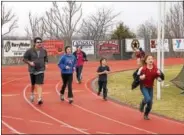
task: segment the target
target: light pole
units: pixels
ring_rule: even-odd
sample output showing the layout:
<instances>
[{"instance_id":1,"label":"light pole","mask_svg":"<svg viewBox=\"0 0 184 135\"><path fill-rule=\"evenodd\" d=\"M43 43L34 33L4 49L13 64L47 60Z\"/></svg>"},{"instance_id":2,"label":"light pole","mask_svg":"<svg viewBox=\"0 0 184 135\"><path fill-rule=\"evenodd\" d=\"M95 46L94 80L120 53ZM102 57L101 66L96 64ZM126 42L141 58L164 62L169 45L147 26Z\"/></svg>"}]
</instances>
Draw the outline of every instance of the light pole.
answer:
<instances>
[{"instance_id":1,"label":"light pole","mask_svg":"<svg viewBox=\"0 0 184 135\"><path fill-rule=\"evenodd\" d=\"M157 45L157 66L160 70L160 50L161 46L160 48L161 41L160 43L161 39L161 1L159 1L158 5L159 3L158 8L158 29L156 30L158 30ZM161 86L159 81L157 81L157 100L160 100L161 96Z\"/></svg>"},{"instance_id":2,"label":"light pole","mask_svg":"<svg viewBox=\"0 0 184 135\"><path fill-rule=\"evenodd\" d=\"M164 43L165 39L165 8L166 2L161 3L163 4L162 17L162 45L161 50L162 48L162 52L161 55L162 53L161 62L161 70L164 74L164 59L165 55L164 57L165 50L164 49L164 45L165 41ZM162 83L162 88L164 85L164 80Z\"/></svg>"}]
</instances>

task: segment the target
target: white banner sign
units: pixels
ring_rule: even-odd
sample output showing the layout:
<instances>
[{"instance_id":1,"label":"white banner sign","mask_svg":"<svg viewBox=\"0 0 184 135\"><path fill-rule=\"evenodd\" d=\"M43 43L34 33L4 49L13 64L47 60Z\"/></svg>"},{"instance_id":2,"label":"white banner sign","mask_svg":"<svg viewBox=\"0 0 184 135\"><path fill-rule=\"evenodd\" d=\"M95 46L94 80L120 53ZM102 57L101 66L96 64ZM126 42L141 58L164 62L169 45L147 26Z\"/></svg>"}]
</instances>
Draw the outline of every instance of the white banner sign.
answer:
<instances>
[{"instance_id":1,"label":"white banner sign","mask_svg":"<svg viewBox=\"0 0 184 135\"><path fill-rule=\"evenodd\" d=\"M138 48L136 49L143 48L141 49L145 50L144 39L126 39L125 42L126 48L126 52L133 52L133 49L135 49Z\"/></svg>"},{"instance_id":2,"label":"white banner sign","mask_svg":"<svg viewBox=\"0 0 184 135\"><path fill-rule=\"evenodd\" d=\"M173 50L177 52L184 52L184 39L172 39Z\"/></svg>"},{"instance_id":3,"label":"white banner sign","mask_svg":"<svg viewBox=\"0 0 184 135\"><path fill-rule=\"evenodd\" d=\"M31 41L29 40L4 40L3 43L3 49L4 57L22 57L26 51L27 49L31 48Z\"/></svg>"},{"instance_id":4,"label":"white banner sign","mask_svg":"<svg viewBox=\"0 0 184 135\"><path fill-rule=\"evenodd\" d=\"M83 50L87 55L90 54L94 54L94 40L73 40L72 43L72 50L73 52L76 51L76 47L79 46L83 47L82 48L82 52Z\"/></svg>"},{"instance_id":5,"label":"white banner sign","mask_svg":"<svg viewBox=\"0 0 184 135\"><path fill-rule=\"evenodd\" d=\"M151 52L157 52L158 48L157 50L157 39L151 39L150 42L150 48ZM168 41L169 43L168 39L165 39L164 42L164 52L169 52L169 44ZM159 48L162 49L162 46Z\"/></svg>"}]
</instances>

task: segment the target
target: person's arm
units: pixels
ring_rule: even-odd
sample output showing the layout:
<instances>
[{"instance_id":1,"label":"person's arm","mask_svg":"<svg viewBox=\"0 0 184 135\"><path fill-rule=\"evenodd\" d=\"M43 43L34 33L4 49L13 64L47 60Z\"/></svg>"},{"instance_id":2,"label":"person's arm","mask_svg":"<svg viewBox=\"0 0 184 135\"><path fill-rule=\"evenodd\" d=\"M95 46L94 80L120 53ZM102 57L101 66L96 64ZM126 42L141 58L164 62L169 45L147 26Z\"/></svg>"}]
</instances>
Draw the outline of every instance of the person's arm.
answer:
<instances>
[{"instance_id":1,"label":"person's arm","mask_svg":"<svg viewBox=\"0 0 184 135\"><path fill-rule=\"evenodd\" d=\"M137 72L137 75L141 75L143 67L140 67Z\"/></svg>"},{"instance_id":2,"label":"person's arm","mask_svg":"<svg viewBox=\"0 0 184 135\"><path fill-rule=\"evenodd\" d=\"M110 69L108 65L107 68L108 69L104 72L107 74L110 73Z\"/></svg>"},{"instance_id":3,"label":"person's arm","mask_svg":"<svg viewBox=\"0 0 184 135\"><path fill-rule=\"evenodd\" d=\"M77 60L76 52L77 51L73 52L73 54Z\"/></svg>"},{"instance_id":4,"label":"person's arm","mask_svg":"<svg viewBox=\"0 0 184 135\"><path fill-rule=\"evenodd\" d=\"M87 57L86 53L82 51L84 59L84 61L88 61L87 58Z\"/></svg>"},{"instance_id":5,"label":"person's arm","mask_svg":"<svg viewBox=\"0 0 184 135\"><path fill-rule=\"evenodd\" d=\"M58 63L59 68L63 69L67 69L67 66L65 64L65 57L63 56L62 55Z\"/></svg>"},{"instance_id":6,"label":"person's arm","mask_svg":"<svg viewBox=\"0 0 184 135\"><path fill-rule=\"evenodd\" d=\"M140 80L144 80L146 76L145 75L145 70L144 72L143 68L139 68L141 69L137 72L140 72L140 77L139 75Z\"/></svg>"},{"instance_id":7,"label":"person's arm","mask_svg":"<svg viewBox=\"0 0 184 135\"><path fill-rule=\"evenodd\" d=\"M159 82L163 81L165 78L165 76L161 70L157 69L156 78Z\"/></svg>"},{"instance_id":8,"label":"person's arm","mask_svg":"<svg viewBox=\"0 0 184 135\"><path fill-rule=\"evenodd\" d=\"M34 66L34 62L30 61L30 50L27 50L24 55L23 58L23 62L31 66Z\"/></svg>"},{"instance_id":9,"label":"person's arm","mask_svg":"<svg viewBox=\"0 0 184 135\"><path fill-rule=\"evenodd\" d=\"M97 72L98 75L105 74L105 71L102 72L100 67L98 67Z\"/></svg>"},{"instance_id":10,"label":"person's arm","mask_svg":"<svg viewBox=\"0 0 184 135\"><path fill-rule=\"evenodd\" d=\"M75 72L77 64L77 60L75 56L74 57L73 69Z\"/></svg>"},{"instance_id":11,"label":"person's arm","mask_svg":"<svg viewBox=\"0 0 184 135\"><path fill-rule=\"evenodd\" d=\"M47 52L44 48L45 54L44 61L47 65L48 61L48 57Z\"/></svg>"}]
</instances>

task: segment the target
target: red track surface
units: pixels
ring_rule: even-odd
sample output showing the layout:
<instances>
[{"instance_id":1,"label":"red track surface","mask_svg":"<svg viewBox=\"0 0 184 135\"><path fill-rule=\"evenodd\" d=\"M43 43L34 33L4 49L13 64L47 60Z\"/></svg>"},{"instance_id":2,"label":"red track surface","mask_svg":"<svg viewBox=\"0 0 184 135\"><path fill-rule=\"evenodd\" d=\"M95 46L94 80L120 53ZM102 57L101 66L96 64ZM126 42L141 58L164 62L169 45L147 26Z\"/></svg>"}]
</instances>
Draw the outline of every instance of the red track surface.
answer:
<instances>
[{"instance_id":1,"label":"red track surface","mask_svg":"<svg viewBox=\"0 0 184 135\"><path fill-rule=\"evenodd\" d=\"M42 106L38 106L35 101L33 104L29 102L29 91L30 93L29 78L26 66L7 67L3 67L2 72L2 118L3 122L2 131L3 134L17 133L36 134L107 134L105 133L112 134L150 134L184 134L184 123L174 121L153 115L149 116L153 119L149 121L143 120L142 114L137 110L114 103L110 101L104 101L91 91L91 82L95 75L96 70L99 64L98 62L89 62L85 64L83 72L83 78L84 82L81 84L76 84L74 79L73 87L74 91L74 104L68 104L67 99L63 102L60 101L58 93L61 86L61 81L59 69L58 69L56 64L50 64L45 77L45 82L43 94L44 103ZM129 61L117 61L109 62L112 71L116 71L135 68L136 61L131 60ZM183 59L166 59L166 65L183 64ZM65 95L67 96L67 90Z\"/></svg>"}]
</instances>

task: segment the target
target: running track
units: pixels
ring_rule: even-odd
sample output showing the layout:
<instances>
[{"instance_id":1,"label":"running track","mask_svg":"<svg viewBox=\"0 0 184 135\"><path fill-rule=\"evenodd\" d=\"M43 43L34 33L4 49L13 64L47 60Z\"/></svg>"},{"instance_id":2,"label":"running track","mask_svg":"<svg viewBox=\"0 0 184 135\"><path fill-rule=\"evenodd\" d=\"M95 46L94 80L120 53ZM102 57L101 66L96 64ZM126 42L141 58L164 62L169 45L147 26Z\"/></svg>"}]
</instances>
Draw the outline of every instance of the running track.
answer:
<instances>
[{"instance_id":1,"label":"running track","mask_svg":"<svg viewBox=\"0 0 184 135\"><path fill-rule=\"evenodd\" d=\"M27 66L2 67L2 134L10 134L15 133L19 134L23 133L28 134L184 134L184 123L174 121L153 115L151 115L152 120L148 121L143 120L142 114L137 110L108 101L103 101L101 97L95 96L97 95L91 91L91 82L94 78L99 62L89 62L85 64L83 72L83 84L77 84L74 79L73 87L74 89L74 103L71 105L67 103L67 97L63 103L60 101L58 93L61 86L60 72L56 64L50 64L45 75L45 82L43 94L44 103L41 107L34 103L29 103L29 96L30 89L29 78L27 71ZM136 60L129 60L127 61L113 61L109 62L112 71L125 70L135 68ZM183 59L166 59L166 65L181 64L183 63ZM67 90L65 95L67 96Z\"/></svg>"}]
</instances>

